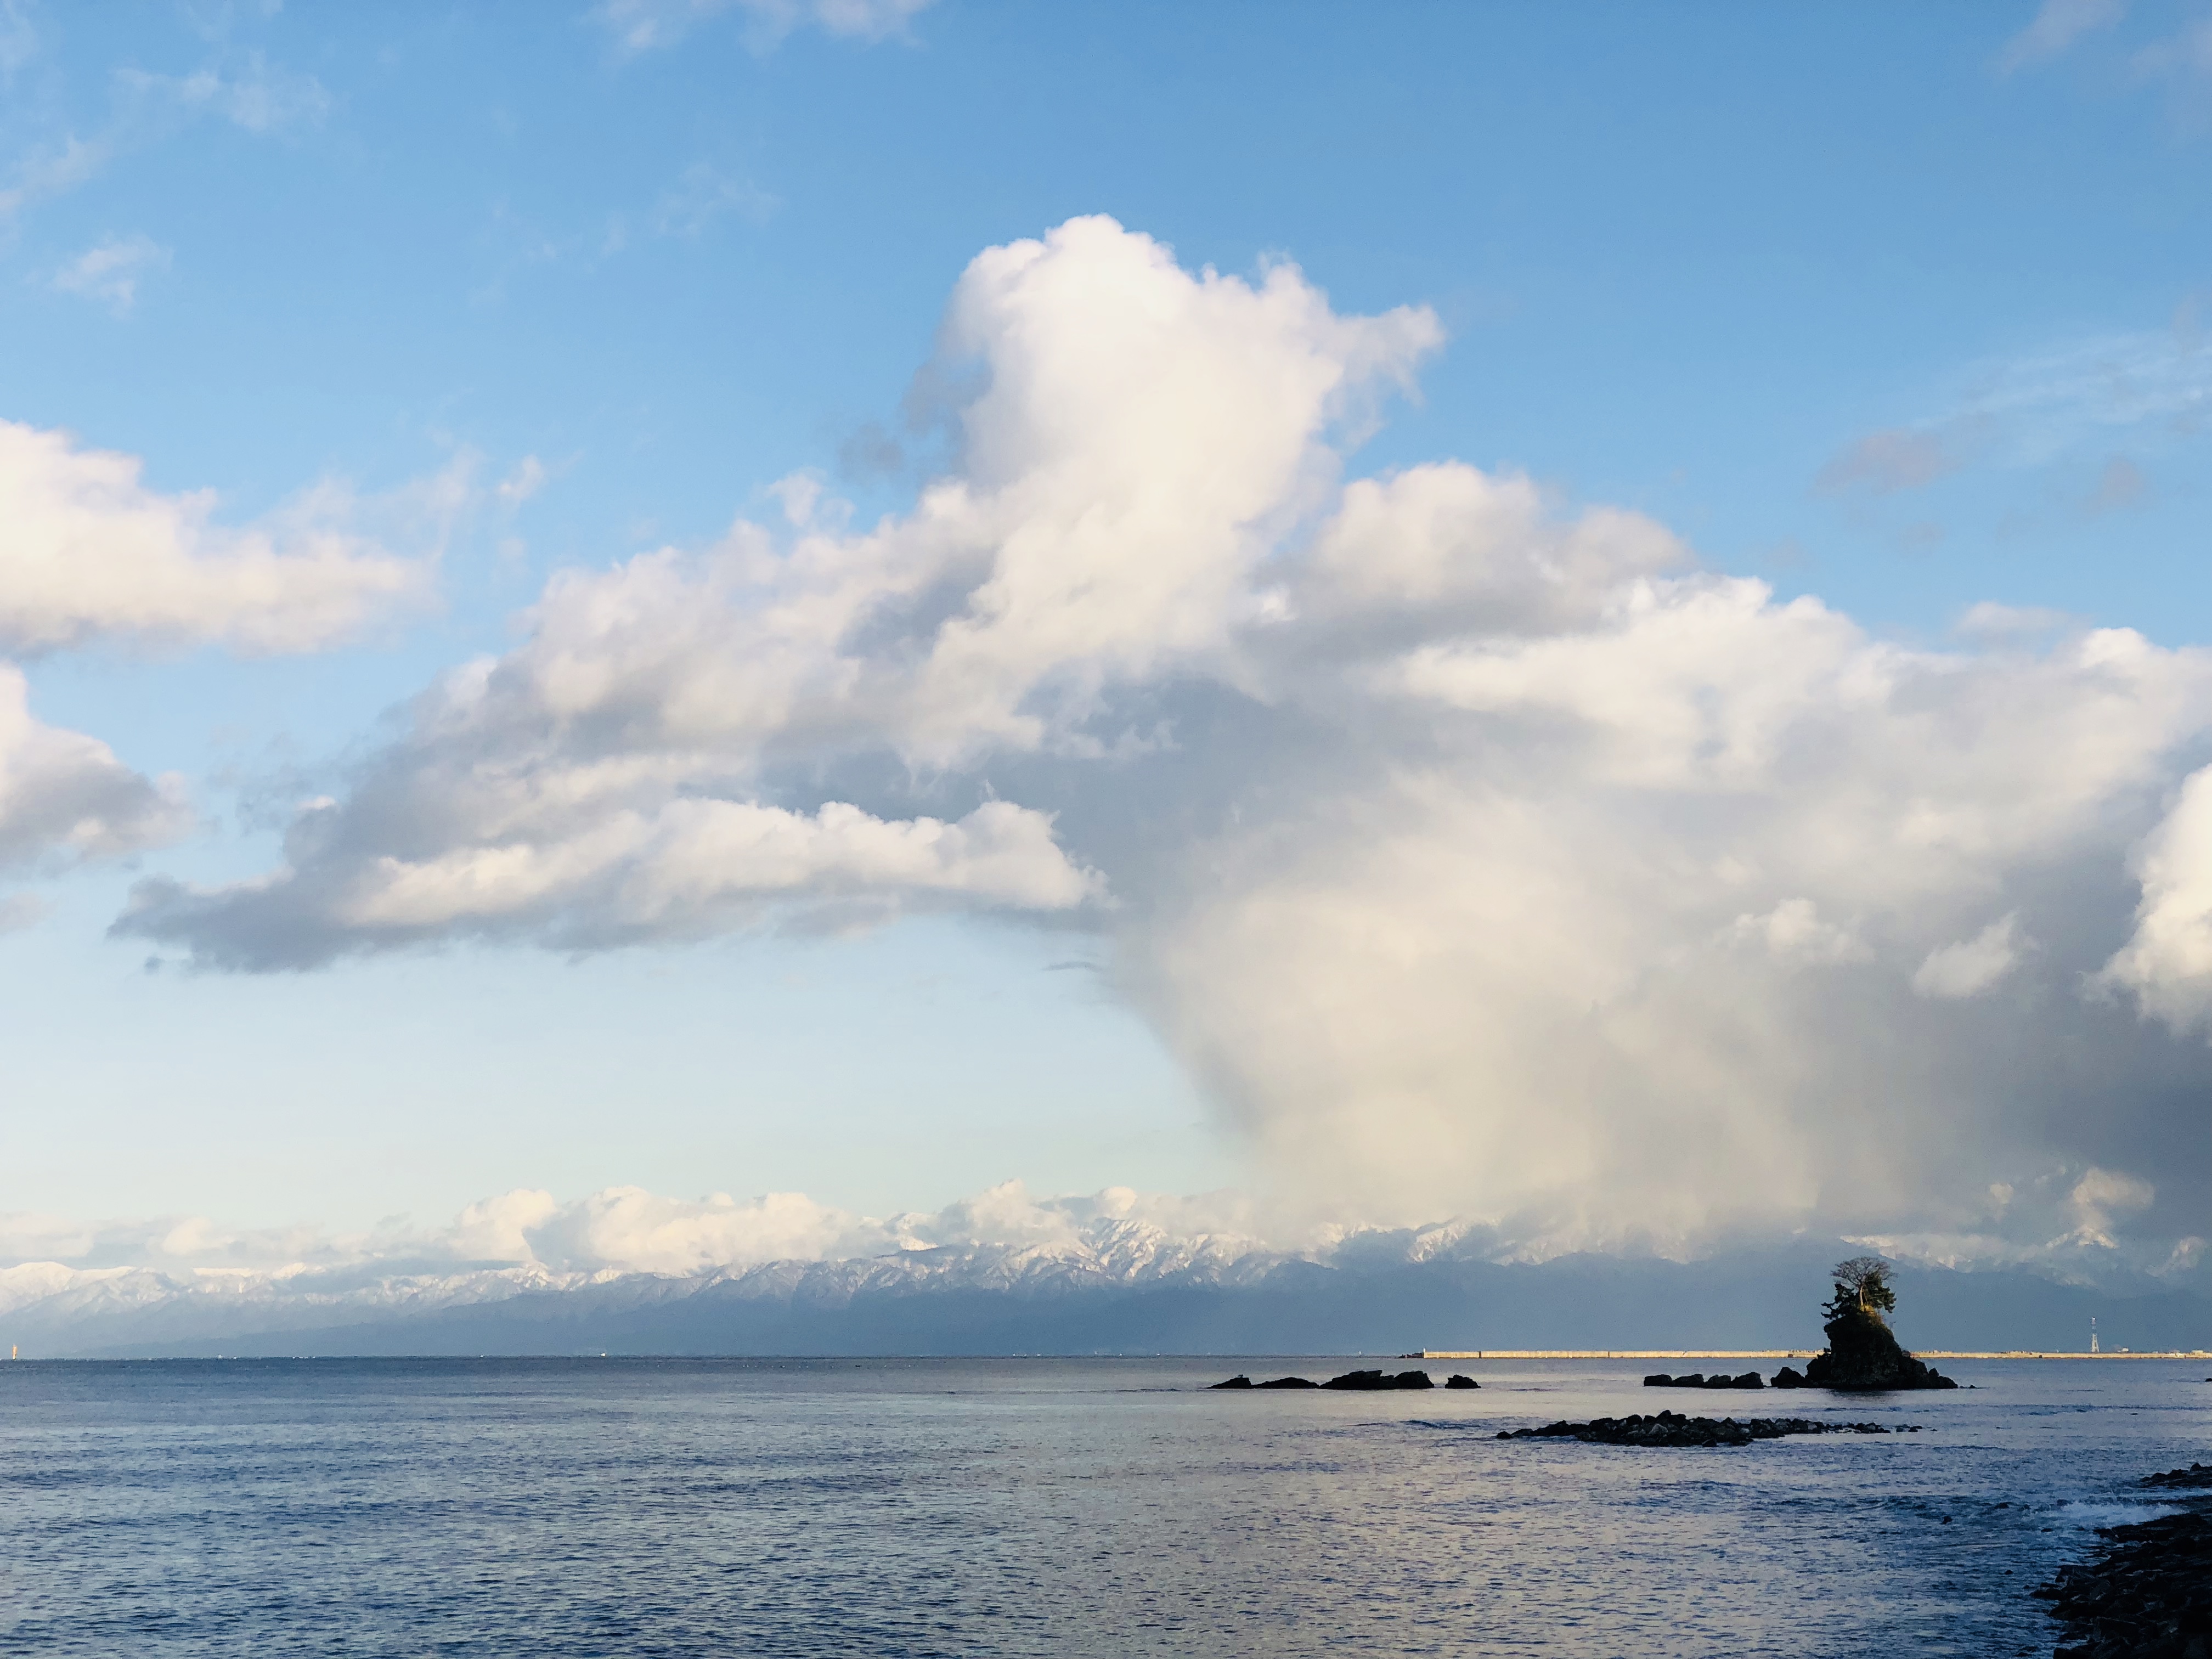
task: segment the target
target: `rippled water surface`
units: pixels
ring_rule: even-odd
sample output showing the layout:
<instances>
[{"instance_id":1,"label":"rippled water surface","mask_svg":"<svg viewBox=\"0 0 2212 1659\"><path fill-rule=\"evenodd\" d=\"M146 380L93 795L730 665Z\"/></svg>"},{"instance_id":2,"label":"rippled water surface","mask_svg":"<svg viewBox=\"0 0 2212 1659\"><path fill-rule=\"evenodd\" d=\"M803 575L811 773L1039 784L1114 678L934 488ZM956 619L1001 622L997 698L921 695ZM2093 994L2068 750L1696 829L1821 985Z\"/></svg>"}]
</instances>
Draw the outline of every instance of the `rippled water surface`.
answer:
<instances>
[{"instance_id":1,"label":"rippled water surface","mask_svg":"<svg viewBox=\"0 0 2212 1659\"><path fill-rule=\"evenodd\" d=\"M2137 1476L2207 1455L2207 1362L1947 1362L1975 1391L1832 1402L1825 1394L1666 1395L1673 1407L1924 1423L1922 1435L1797 1438L1737 1449L1649 1450L1492 1438L1500 1427L1658 1408L1634 1361L1474 1364L1479 1394L1206 1393L1230 1370L1327 1376L1350 1360L549 1360L0 1364L0 1651L13 1655L868 1656L1370 1654L1849 1655L2049 1653L2054 1629L2026 1590L2092 1541L2091 1527L2157 1512L2130 1489Z\"/></svg>"}]
</instances>

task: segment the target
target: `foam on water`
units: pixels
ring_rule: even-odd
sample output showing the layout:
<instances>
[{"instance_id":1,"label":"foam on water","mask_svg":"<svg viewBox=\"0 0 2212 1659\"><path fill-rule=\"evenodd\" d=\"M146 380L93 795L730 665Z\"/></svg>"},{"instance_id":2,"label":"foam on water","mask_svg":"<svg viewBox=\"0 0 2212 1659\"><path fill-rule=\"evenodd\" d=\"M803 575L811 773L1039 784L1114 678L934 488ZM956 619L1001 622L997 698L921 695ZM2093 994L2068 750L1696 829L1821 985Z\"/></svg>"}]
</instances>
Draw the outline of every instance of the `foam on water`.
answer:
<instances>
[{"instance_id":1,"label":"foam on water","mask_svg":"<svg viewBox=\"0 0 2212 1659\"><path fill-rule=\"evenodd\" d=\"M2096 1528L2137 1523L2179 1512L2180 1506L2173 1504L2100 1500L2062 1502L2056 1510L2057 1518L2066 1524Z\"/></svg>"}]
</instances>

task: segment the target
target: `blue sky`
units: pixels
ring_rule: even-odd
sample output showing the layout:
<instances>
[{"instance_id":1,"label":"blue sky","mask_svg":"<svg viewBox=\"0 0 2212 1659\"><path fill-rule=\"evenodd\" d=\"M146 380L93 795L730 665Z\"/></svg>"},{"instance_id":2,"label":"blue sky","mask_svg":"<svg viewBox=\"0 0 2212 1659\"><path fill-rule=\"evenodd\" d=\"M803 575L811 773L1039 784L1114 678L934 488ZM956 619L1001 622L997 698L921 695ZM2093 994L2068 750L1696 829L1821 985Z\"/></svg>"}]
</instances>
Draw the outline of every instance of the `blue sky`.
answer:
<instances>
[{"instance_id":1,"label":"blue sky","mask_svg":"<svg viewBox=\"0 0 2212 1659\"><path fill-rule=\"evenodd\" d=\"M1040 1190L1250 1185L1273 1085L1175 1012L1111 919L941 912L828 930L770 914L711 938L593 945L443 934L277 973L206 971L204 945L106 936L134 882L153 873L215 888L272 869L295 802L349 791L438 675L516 646L549 576L714 543L737 516L779 522L778 479L811 474L866 525L960 462L959 396L927 378L949 295L979 253L1101 213L1200 268L1248 278L1290 260L1340 317L1426 306L1443 336L1344 465L1355 477L1450 459L1534 478L1565 514L1600 503L1649 515L1711 568L1820 598L1881 641L1943 650L1985 600L2191 647L2207 637L2205 410L2212 385L2212 15L2191 5L1807 8L933 4L910 13L797 5L5 8L0 417L138 458L155 492L214 491L216 523L250 526L319 485L343 484L349 526L399 556L438 556L428 597L297 655L116 635L21 657L40 720L96 737L138 774L180 775L197 825L125 859L22 872L44 914L0 940L11 1063L0 1209L356 1225L396 1212L434 1218L506 1187L805 1192L863 1210L935 1205L1012 1176ZM2091 1168L2091 1151L2036 1145L2050 1168ZM1019 761L958 788L1012 793ZM2127 937L2111 924L2081 972Z\"/></svg>"}]
</instances>

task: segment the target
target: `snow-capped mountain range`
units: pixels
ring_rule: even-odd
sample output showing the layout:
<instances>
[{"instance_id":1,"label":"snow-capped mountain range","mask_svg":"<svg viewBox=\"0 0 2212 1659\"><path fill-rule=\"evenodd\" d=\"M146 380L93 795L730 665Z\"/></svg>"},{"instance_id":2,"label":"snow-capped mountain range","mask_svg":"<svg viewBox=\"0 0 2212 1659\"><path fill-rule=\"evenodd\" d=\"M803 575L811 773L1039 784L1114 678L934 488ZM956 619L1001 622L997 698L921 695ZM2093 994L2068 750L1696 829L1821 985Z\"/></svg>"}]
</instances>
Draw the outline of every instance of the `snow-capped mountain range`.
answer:
<instances>
[{"instance_id":1,"label":"snow-capped mountain range","mask_svg":"<svg viewBox=\"0 0 2212 1659\"><path fill-rule=\"evenodd\" d=\"M1251 1202L1232 1194L1179 1199L1113 1188L1090 1196L1036 1200L1014 1182L938 1211L872 1220L783 1194L741 1203L718 1194L693 1202L617 1188L568 1204L526 1190L471 1206L446 1230L350 1237L220 1232L202 1221L70 1231L60 1223L13 1218L16 1242L64 1244L76 1260L26 1259L0 1269L0 1340L32 1355L225 1352L904 1352L1171 1347L1431 1346L1718 1340L1723 1326L1757 1344L1790 1340L1833 1255L1870 1243L1912 1265L1936 1303L1952 1281L1973 1281L1951 1319L2067 1327L2090 1300L2159 1307L2160 1343L2212 1340L2200 1244L2133 1252L2106 1237L2063 1237L2034 1247L1984 1238L1801 1239L1708 1250L1689 1261L1651 1252L1593 1254L1572 1237L1528 1236L1462 1220L1412 1229L1264 1224ZM1679 1327L1687 1307L1715 1333L1635 1334L1657 1306ZM1981 1340L2037 1341L2024 1326Z\"/></svg>"}]
</instances>

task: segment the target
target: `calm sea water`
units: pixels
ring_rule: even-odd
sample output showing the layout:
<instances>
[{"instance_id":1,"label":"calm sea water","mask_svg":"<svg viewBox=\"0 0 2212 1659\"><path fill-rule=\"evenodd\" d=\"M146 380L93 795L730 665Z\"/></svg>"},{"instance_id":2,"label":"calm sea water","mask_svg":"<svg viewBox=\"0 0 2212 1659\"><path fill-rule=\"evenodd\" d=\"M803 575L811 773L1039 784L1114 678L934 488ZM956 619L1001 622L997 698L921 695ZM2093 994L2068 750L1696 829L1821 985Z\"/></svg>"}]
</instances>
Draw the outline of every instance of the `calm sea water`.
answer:
<instances>
[{"instance_id":1,"label":"calm sea water","mask_svg":"<svg viewBox=\"0 0 2212 1659\"><path fill-rule=\"evenodd\" d=\"M2091 1527L2152 1513L2131 1482L2207 1453L2207 1362L1957 1362L1977 1391L1832 1403L1822 1394L1664 1397L1672 1407L1923 1422L1923 1435L1793 1439L1743 1449L1648 1450L1492 1439L1500 1427L1656 1407L1632 1361L1473 1364L1481 1393L1367 1395L1204 1392L1231 1370L1328 1376L1350 1360L548 1360L0 1364L0 1651L11 1655L809 1656L1521 1654L1820 1656L2049 1653L2054 1629L2026 1590L2092 1542Z\"/></svg>"}]
</instances>

